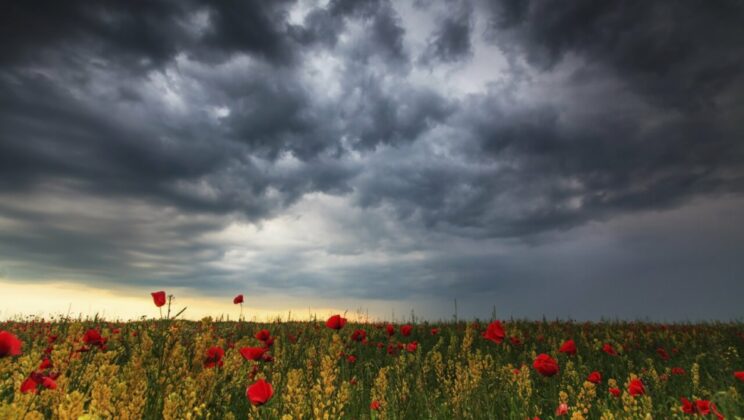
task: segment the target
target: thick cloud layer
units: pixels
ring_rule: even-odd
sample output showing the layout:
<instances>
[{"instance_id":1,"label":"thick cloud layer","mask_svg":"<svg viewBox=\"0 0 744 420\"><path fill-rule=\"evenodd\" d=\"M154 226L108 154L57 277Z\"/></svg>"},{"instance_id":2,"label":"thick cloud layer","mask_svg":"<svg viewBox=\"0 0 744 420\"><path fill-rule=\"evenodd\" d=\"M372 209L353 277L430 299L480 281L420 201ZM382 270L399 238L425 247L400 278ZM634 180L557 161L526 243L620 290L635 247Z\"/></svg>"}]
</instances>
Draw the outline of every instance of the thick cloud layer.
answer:
<instances>
[{"instance_id":1,"label":"thick cloud layer","mask_svg":"<svg viewBox=\"0 0 744 420\"><path fill-rule=\"evenodd\" d=\"M450 314L436 305L458 298L489 310L495 301L519 316L727 317L744 316L729 297L742 292L744 269L735 251L742 240L744 176L744 7L741 2L573 2L559 8L543 1L295 1L245 2L155 1L135 5L80 0L16 2L0 15L0 272L11 281L67 280L111 287L187 286L198 293L228 295L237 289L306 296L426 302L431 317ZM625 283L651 297L676 296L677 301L652 308L617 285ZM685 291L704 287L716 308L682 310L693 298ZM641 225L650 233L626 238ZM711 252L692 251L691 242Z\"/></svg>"}]
</instances>

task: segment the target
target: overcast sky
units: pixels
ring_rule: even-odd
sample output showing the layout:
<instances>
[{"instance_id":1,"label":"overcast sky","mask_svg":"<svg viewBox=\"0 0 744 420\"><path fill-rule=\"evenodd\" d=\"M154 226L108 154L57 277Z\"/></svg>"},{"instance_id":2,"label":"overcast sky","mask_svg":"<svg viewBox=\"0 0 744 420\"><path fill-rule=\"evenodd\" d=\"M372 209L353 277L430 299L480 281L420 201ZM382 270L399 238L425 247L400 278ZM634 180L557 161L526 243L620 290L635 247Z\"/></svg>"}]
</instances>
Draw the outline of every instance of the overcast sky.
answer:
<instances>
[{"instance_id":1,"label":"overcast sky","mask_svg":"<svg viewBox=\"0 0 744 420\"><path fill-rule=\"evenodd\" d=\"M500 317L646 318L665 320L744 318L744 2L740 1L450 1L152 1L135 3L91 0L12 2L0 14L0 281L14 285L69 284L133 297L161 289L218 301L244 292L248 306L360 308L382 318L411 311L429 318L450 317L457 298L460 316L489 317L494 306Z\"/></svg>"}]
</instances>

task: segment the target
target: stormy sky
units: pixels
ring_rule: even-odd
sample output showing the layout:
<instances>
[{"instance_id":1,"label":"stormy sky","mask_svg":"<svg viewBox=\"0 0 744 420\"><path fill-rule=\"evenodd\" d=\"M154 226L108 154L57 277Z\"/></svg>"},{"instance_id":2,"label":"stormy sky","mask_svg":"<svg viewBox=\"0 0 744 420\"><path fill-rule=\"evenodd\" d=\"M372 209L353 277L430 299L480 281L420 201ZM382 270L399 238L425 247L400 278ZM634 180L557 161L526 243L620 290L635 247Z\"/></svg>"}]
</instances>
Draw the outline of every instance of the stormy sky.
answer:
<instances>
[{"instance_id":1,"label":"stormy sky","mask_svg":"<svg viewBox=\"0 0 744 420\"><path fill-rule=\"evenodd\" d=\"M167 1L129 2L87 0L4 3L0 17L0 281L7 285L70 284L133 297L163 288L187 296L219 300L244 292L248 307L314 307L369 311L377 317L405 316L410 311L432 319L451 317L456 298L460 317L499 317L644 318L659 320L742 319L744 309L744 1L623 1L383 1Z\"/></svg>"}]
</instances>

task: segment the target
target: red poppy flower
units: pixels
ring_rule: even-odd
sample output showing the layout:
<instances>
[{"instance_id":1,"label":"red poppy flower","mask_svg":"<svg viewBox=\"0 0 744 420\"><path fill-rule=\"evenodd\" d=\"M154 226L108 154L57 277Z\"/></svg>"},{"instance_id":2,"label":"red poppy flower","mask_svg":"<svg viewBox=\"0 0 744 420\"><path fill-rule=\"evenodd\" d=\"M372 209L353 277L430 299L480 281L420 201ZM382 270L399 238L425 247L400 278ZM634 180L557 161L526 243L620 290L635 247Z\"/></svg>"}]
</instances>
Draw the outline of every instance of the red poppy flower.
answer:
<instances>
[{"instance_id":1,"label":"red poppy flower","mask_svg":"<svg viewBox=\"0 0 744 420\"><path fill-rule=\"evenodd\" d=\"M412 342L407 344L406 347L406 351L412 353L416 352L418 346L418 342L414 341Z\"/></svg>"},{"instance_id":2,"label":"red poppy flower","mask_svg":"<svg viewBox=\"0 0 744 420\"><path fill-rule=\"evenodd\" d=\"M235 304L240 304L244 302L244 298L242 294L238 294L238 295L234 297L233 302Z\"/></svg>"},{"instance_id":3,"label":"red poppy flower","mask_svg":"<svg viewBox=\"0 0 744 420\"><path fill-rule=\"evenodd\" d=\"M50 359L48 358L44 358L40 365L39 364L38 370L44 370L52 367L52 363Z\"/></svg>"},{"instance_id":4,"label":"red poppy flower","mask_svg":"<svg viewBox=\"0 0 744 420\"><path fill-rule=\"evenodd\" d=\"M354 341L360 342L364 340L365 340L367 335L365 330L359 329L357 329L352 333L351 338Z\"/></svg>"},{"instance_id":5,"label":"red poppy flower","mask_svg":"<svg viewBox=\"0 0 744 420\"><path fill-rule=\"evenodd\" d=\"M744 371L736 371L738 372L734 372L734 376L739 380L743 382L744 382Z\"/></svg>"},{"instance_id":6,"label":"red poppy flower","mask_svg":"<svg viewBox=\"0 0 744 420\"><path fill-rule=\"evenodd\" d=\"M682 404L681 409L685 414L699 414L703 416L706 416L712 413L716 415L720 419L724 418L717 409L715 405L711 401L707 400L696 400L693 402L684 397L681 397L680 400Z\"/></svg>"},{"instance_id":7,"label":"red poppy flower","mask_svg":"<svg viewBox=\"0 0 744 420\"><path fill-rule=\"evenodd\" d=\"M387 354L392 355L393 355L397 354L398 350L398 347L391 343L392 344L388 344L387 349Z\"/></svg>"},{"instance_id":8,"label":"red poppy flower","mask_svg":"<svg viewBox=\"0 0 744 420\"><path fill-rule=\"evenodd\" d=\"M246 388L246 395L252 405L259 406L264 404L268 402L272 397L274 392L271 384L267 382L263 379L259 379L258 381Z\"/></svg>"},{"instance_id":9,"label":"red poppy flower","mask_svg":"<svg viewBox=\"0 0 744 420\"><path fill-rule=\"evenodd\" d=\"M57 385L54 379L48 376L44 376L42 383L42 386L47 389L56 389Z\"/></svg>"},{"instance_id":10,"label":"red poppy flower","mask_svg":"<svg viewBox=\"0 0 744 420\"><path fill-rule=\"evenodd\" d=\"M687 414L694 414L695 412L695 408L692 402L687 399L688 398L682 397L681 396L680 400L682 404L681 408L684 413Z\"/></svg>"},{"instance_id":11,"label":"red poppy flower","mask_svg":"<svg viewBox=\"0 0 744 420\"><path fill-rule=\"evenodd\" d=\"M610 355L617 356L618 354L611 344L609 343L604 343L603 348L602 346L602 351Z\"/></svg>"},{"instance_id":12,"label":"red poppy flower","mask_svg":"<svg viewBox=\"0 0 744 420\"><path fill-rule=\"evenodd\" d=\"M558 351L558 352L563 353L570 355L575 355L577 351L575 343L573 339L570 339L563 342Z\"/></svg>"},{"instance_id":13,"label":"red poppy flower","mask_svg":"<svg viewBox=\"0 0 744 420\"><path fill-rule=\"evenodd\" d=\"M522 344L521 340L517 337L515 336L511 336L510 339L511 344L515 346L518 346Z\"/></svg>"},{"instance_id":14,"label":"red poppy flower","mask_svg":"<svg viewBox=\"0 0 744 420\"><path fill-rule=\"evenodd\" d=\"M543 353L537 356L533 363L533 366L537 372L544 376L552 376L558 373L559 367L557 361L548 355Z\"/></svg>"},{"instance_id":15,"label":"red poppy flower","mask_svg":"<svg viewBox=\"0 0 744 420\"><path fill-rule=\"evenodd\" d=\"M704 415L704 416L710 414L711 410L711 402L708 400L696 400L695 402L696 410L699 414Z\"/></svg>"},{"instance_id":16,"label":"red poppy flower","mask_svg":"<svg viewBox=\"0 0 744 420\"><path fill-rule=\"evenodd\" d=\"M270 339L271 336L269 331L266 329L262 329L255 334L255 338L259 340L260 341L265 342Z\"/></svg>"},{"instance_id":17,"label":"red poppy flower","mask_svg":"<svg viewBox=\"0 0 744 420\"><path fill-rule=\"evenodd\" d=\"M412 332L413 328L411 325L407 324L402 326L401 325L400 330L402 335L407 337L410 336L411 332Z\"/></svg>"},{"instance_id":18,"label":"red poppy flower","mask_svg":"<svg viewBox=\"0 0 744 420\"><path fill-rule=\"evenodd\" d=\"M609 391L613 396L618 397L620 396L621 392L622 391L618 388L610 388Z\"/></svg>"},{"instance_id":19,"label":"red poppy flower","mask_svg":"<svg viewBox=\"0 0 744 420\"><path fill-rule=\"evenodd\" d=\"M381 408L381 405L379 401L375 400L373 400L370 405L370 409L377 411L378 410Z\"/></svg>"},{"instance_id":20,"label":"red poppy flower","mask_svg":"<svg viewBox=\"0 0 744 420\"><path fill-rule=\"evenodd\" d=\"M56 389L57 385L55 380L58 374L53 374L48 376L44 375L40 372L32 372L29 376L21 385L21 389L20 389L22 393L38 393L39 387L40 385L47 389Z\"/></svg>"},{"instance_id":21,"label":"red poppy flower","mask_svg":"<svg viewBox=\"0 0 744 420\"><path fill-rule=\"evenodd\" d=\"M645 388L643 382L639 379L634 379L629 382L628 388L628 392L633 396L636 396L645 394Z\"/></svg>"},{"instance_id":22,"label":"red poppy flower","mask_svg":"<svg viewBox=\"0 0 744 420\"><path fill-rule=\"evenodd\" d=\"M495 320L489 324L486 330L483 334L484 338L493 342L499 344L504 340L505 336L505 332L499 320Z\"/></svg>"},{"instance_id":23,"label":"red poppy flower","mask_svg":"<svg viewBox=\"0 0 744 420\"><path fill-rule=\"evenodd\" d=\"M0 331L0 357L16 356L21 354L21 350L22 342L13 334L9 332L5 331Z\"/></svg>"},{"instance_id":24,"label":"red poppy flower","mask_svg":"<svg viewBox=\"0 0 744 420\"><path fill-rule=\"evenodd\" d=\"M431 328L431 335L435 335L439 334L440 330L439 328Z\"/></svg>"},{"instance_id":25,"label":"red poppy flower","mask_svg":"<svg viewBox=\"0 0 744 420\"><path fill-rule=\"evenodd\" d=\"M386 331L389 336L391 336L395 334L395 327L391 324L387 324L386 327Z\"/></svg>"},{"instance_id":26,"label":"red poppy flower","mask_svg":"<svg viewBox=\"0 0 744 420\"><path fill-rule=\"evenodd\" d=\"M674 375L685 375L686 373L685 369L684 369L680 367L674 367L671 369L671 373Z\"/></svg>"},{"instance_id":27,"label":"red poppy flower","mask_svg":"<svg viewBox=\"0 0 744 420\"><path fill-rule=\"evenodd\" d=\"M97 346L101 349L104 349L105 344L107 339L101 336L100 332L96 329L90 329L85 332L83 339L83 341L86 345L93 346Z\"/></svg>"},{"instance_id":28,"label":"red poppy flower","mask_svg":"<svg viewBox=\"0 0 744 420\"><path fill-rule=\"evenodd\" d=\"M662 360L666 361L670 359L670 357L669 355L664 348L660 347L656 349L656 351L657 353Z\"/></svg>"},{"instance_id":29,"label":"red poppy flower","mask_svg":"<svg viewBox=\"0 0 744 420\"><path fill-rule=\"evenodd\" d=\"M216 366L223 366L224 362L223 363L224 351L221 347L210 347L207 351L205 358L204 365L205 368L212 368Z\"/></svg>"},{"instance_id":30,"label":"red poppy flower","mask_svg":"<svg viewBox=\"0 0 744 420\"><path fill-rule=\"evenodd\" d=\"M601 381L601 376L600 372L596 371L592 371L588 376L586 380L595 384L599 384Z\"/></svg>"},{"instance_id":31,"label":"red poppy flower","mask_svg":"<svg viewBox=\"0 0 744 420\"><path fill-rule=\"evenodd\" d=\"M38 390L37 390L39 383L35 381L33 377L28 377L21 385L20 391L23 393L37 393Z\"/></svg>"},{"instance_id":32,"label":"red poppy flower","mask_svg":"<svg viewBox=\"0 0 744 420\"><path fill-rule=\"evenodd\" d=\"M348 355L347 358L347 362L351 364L355 363L357 361L357 357L354 355Z\"/></svg>"},{"instance_id":33,"label":"red poppy flower","mask_svg":"<svg viewBox=\"0 0 744 420\"><path fill-rule=\"evenodd\" d=\"M341 316L337 314L332 316L327 320L326 325L327 327L335 330L339 330L344 327L347 321L346 318L341 317Z\"/></svg>"},{"instance_id":34,"label":"red poppy flower","mask_svg":"<svg viewBox=\"0 0 744 420\"><path fill-rule=\"evenodd\" d=\"M568 413L568 405L565 403L560 403L556 410L556 416L560 416L567 415Z\"/></svg>"},{"instance_id":35,"label":"red poppy flower","mask_svg":"<svg viewBox=\"0 0 744 420\"><path fill-rule=\"evenodd\" d=\"M152 292L151 295L153 299L154 303L157 307L162 307L166 302L166 295L164 291L159 291L155 292Z\"/></svg>"},{"instance_id":36,"label":"red poppy flower","mask_svg":"<svg viewBox=\"0 0 744 420\"><path fill-rule=\"evenodd\" d=\"M245 360L257 361L261 360L267 350L266 348L262 347L244 347L239 349L239 352L243 358L247 359Z\"/></svg>"}]
</instances>

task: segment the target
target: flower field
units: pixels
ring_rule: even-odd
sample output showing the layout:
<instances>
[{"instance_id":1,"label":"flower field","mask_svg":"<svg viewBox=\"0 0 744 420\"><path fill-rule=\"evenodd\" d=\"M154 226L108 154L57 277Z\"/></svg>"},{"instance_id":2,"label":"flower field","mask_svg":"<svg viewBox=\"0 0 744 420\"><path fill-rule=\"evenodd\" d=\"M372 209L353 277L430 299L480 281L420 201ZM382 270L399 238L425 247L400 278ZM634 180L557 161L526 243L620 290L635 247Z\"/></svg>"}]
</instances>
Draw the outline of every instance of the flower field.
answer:
<instances>
[{"instance_id":1,"label":"flower field","mask_svg":"<svg viewBox=\"0 0 744 420\"><path fill-rule=\"evenodd\" d=\"M0 323L0 418L122 419L255 418L449 419L454 418L510 419L741 418L744 414L744 325L739 323L687 324L538 322L532 321L478 321L439 323L352 323L339 314L319 321L258 323L205 320L198 322L178 320L167 314L163 318L122 323L73 319L10 321ZM152 296L158 307L166 303L161 296Z\"/></svg>"}]
</instances>

